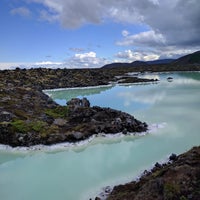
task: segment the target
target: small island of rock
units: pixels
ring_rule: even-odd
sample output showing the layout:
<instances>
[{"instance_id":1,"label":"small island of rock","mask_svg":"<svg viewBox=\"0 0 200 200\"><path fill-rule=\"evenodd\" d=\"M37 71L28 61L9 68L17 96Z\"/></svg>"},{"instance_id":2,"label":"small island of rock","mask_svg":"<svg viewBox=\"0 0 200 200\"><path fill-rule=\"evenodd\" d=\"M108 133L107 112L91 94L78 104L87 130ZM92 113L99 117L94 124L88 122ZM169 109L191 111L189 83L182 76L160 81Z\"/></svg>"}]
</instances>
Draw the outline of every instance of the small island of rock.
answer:
<instances>
[{"instance_id":1,"label":"small island of rock","mask_svg":"<svg viewBox=\"0 0 200 200\"><path fill-rule=\"evenodd\" d=\"M25 89L23 97L24 101L21 105L17 104L20 109L16 108L12 110L0 110L1 116L0 142L3 144L7 144L11 146L30 146L40 144L48 145L63 142L74 142L86 139L94 134L105 133L117 133L122 132L125 134L128 132L143 132L147 130L147 124L139 121L132 116L126 113L109 108L103 108L96 106L91 107L89 101L85 98L81 99L75 98L70 100L67 104L67 106L59 106L46 95L30 89ZM31 104L31 99L36 99L37 95L36 105ZM22 93L24 89L18 87L18 93ZM32 107L32 106L37 106L38 109Z\"/></svg>"}]
</instances>

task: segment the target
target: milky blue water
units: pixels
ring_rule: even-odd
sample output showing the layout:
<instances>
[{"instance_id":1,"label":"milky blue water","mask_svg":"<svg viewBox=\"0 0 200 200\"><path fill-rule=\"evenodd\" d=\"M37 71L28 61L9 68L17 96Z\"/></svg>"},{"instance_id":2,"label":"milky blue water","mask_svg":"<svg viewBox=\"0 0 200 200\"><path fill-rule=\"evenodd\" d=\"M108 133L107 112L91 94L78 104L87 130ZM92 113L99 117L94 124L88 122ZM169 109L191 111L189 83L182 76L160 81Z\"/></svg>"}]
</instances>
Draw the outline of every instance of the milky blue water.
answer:
<instances>
[{"instance_id":1,"label":"milky blue water","mask_svg":"<svg viewBox=\"0 0 200 200\"><path fill-rule=\"evenodd\" d=\"M88 199L100 191L102 187L126 182L136 178L143 170L151 168L156 161L164 161L172 153L181 153L196 145L200 145L200 73L188 73L158 74L147 74L143 76L149 77L152 76L160 79L159 83L119 85L86 89L77 89L57 91L47 91L48 94L57 102L63 105L72 97L87 97L93 105L115 108L129 113L133 115L137 118L148 123L152 129L147 135L141 136L126 136L122 138L96 138L88 144L61 149L48 151L47 149L25 152L20 150L6 150L1 147L0 154L0 199L5 200L71 200ZM173 77L173 81L168 83L167 79L169 76Z\"/></svg>"}]
</instances>

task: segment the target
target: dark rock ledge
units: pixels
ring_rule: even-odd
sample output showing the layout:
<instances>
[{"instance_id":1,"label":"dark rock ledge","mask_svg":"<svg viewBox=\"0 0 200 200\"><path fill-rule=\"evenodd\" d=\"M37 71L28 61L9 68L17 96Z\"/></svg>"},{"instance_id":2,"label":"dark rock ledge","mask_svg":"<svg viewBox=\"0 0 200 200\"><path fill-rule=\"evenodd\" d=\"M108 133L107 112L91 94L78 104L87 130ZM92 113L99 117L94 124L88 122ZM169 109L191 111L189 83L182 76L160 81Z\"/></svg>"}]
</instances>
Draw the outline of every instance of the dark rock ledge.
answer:
<instances>
[{"instance_id":1,"label":"dark rock ledge","mask_svg":"<svg viewBox=\"0 0 200 200\"><path fill-rule=\"evenodd\" d=\"M19 103L11 106L12 110L8 109L0 109L0 121L1 125L0 130L0 144L7 144L11 146L30 146L40 144L48 145L63 142L74 142L85 139L94 134L103 133L115 133L122 132L125 134L128 132L143 132L147 130L147 124L139 121L129 114L109 108L103 108L96 106L90 108L90 102L85 98L81 99L75 98L68 102L66 106L60 106L56 104L47 96L41 92L33 90L30 88L15 88L14 92L21 95L23 100ZM10 100L6 96L2 99L10 104L15 104L15 100ZM33 99L35 103L32 103Z\"/></svg>"},{"instance_id":2,"label":"dark rock ledge","mask_svg":"<svg viewBox=\"0 0 200 200\"><path fill-rule=\"evenodd\" d=\"M189 151L185 153L177 156L173 153L170 157L170 162L163 164L156 163L154 167L150 172L146 171L138 181L134 181L123 185L115 186L112 192L108 195L107 200L195 200L200 199L200 146L198 147L194 147ZM97 200L102 198L96 197Z\"/></svg>"},{"instance_id":3,"label":"dark rock ledge","mask_svg":"<svg viewBox=\"0 0 200 200\"><path fill-rule=\"evenodd\" d=\"M126 83L124 84L129 83L143 83L156 82L159 80L157 79L152 79L140 78L132 76L128 76L126 77L121 77L121 79L117 82L121 84L122 83Z\"/></svg>"}]
</instances>

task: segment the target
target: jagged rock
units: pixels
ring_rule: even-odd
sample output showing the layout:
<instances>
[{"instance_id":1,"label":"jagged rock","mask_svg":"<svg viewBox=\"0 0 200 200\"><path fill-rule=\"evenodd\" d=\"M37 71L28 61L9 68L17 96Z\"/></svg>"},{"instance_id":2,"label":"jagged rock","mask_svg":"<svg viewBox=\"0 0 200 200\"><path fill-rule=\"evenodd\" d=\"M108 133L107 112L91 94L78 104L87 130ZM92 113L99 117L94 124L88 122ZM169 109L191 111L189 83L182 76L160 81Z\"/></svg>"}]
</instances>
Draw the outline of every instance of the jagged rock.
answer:
<instances>
[{"instance_id":1,"label":"jagged rock","mask_svg":"<svg viewBox=\"0 0 200 200\"><path fill-rule=\"evenodd\" d=\"M149 79L134 77L129 76L127 77L120 77L120 81L119 79L118 83L130 83L145 82L156 82L159 80L157 79Z\"/></svg>"},{"instance_id":2,"label":"jagged rock","mask_svg":"<svg viewBox=\"0 0 200 200\"><path fill-rule=\"evenodd\" d=\"M112 190L113 189L109 186L106 186L104 189L105 193L110 193Z\"/></svg>"},{"instance_id":3,"label":"jagged rock","mask_svg":"<svg viewBox=\"0 0 200 200\"><path fill-rule=\"evenodd\" d=\"M125 129L121 132L126 135L127 133L127 129Z\"/></svg>"},{"instance_id":4,"label":"jagged rock","mask_svg":"<svg viewBox=\"0 0 200 200\"><path fill-rule=\"evenodd\" d=\"M90 107L90 103L87 99L87 98L80 99L78 98L72 98L71 100L67 102L68 107L69 105L70 110L74 110L73 111L81 107L82 108L88 108Z\"/></svg>"},{"instance_id":5,"label":"jagged rock","mask_svg":"<svg viewBox=\"0 0 200 200\"><path fill-rule=\"evenodd\" d=\"M67 102L67 105L70 106L77 107L81 107L81 100L78 98L72 98L71 100Z\"/></svg>"},{"instance_id":6,"label":"jagged rock","mask_svg":"<svg viewBox=\"0 0 200 200\"><path fill-rule=\"evenodd\" d=\"M90 107L90 103L88 99L84 97L82 100L81 105L82 103L82 107Z\"/></svg>"},{"instance_id":7,"label":"jagged rock","mask_svg":"<svg viewBox=\"0 0 200 200\"><path fill-rule=\"evenodd\" d=\"M155 167L157 168L161 168L162 166L160 163L156 162Z\"/></svg>"},{"instance_id":8,"label":"jagged rock","mask_svg":"<svg viewBox=\"0 0 200 200\"><path fill-rule=\"evenodd\" d=\"M168 77L167 80L168 82L172 82L173 80L173 78L172 77Z\"/></svg>"},{"instance_id":9,"label":"jagged rock","mask_svg":"<svg viewBox=\"0 0 200 200\"><path fill-rule=\"evenodd\" d=\"M7 122L11 121L13 119L14 115L12 113L5 111L1 111L0 114L0 122L5 122L3 121Z\"/></svg>"},{"instance_id":10,"label":"jagged rock","mask_svg":"<svg viewBox=\"0 0 200 200\"><path fill-rule=\"evenodd\" d=\"M83 137L83 133L79 132L73 132L72 134L75 139L79 140Z\"/></svg>"},{"instance_id":11,"label":"jagged rock","mask_svg":"<svg viewBox=\"0 0 200 200\"><path fill-rule=\"evenodd\" d=\"M177 155L173 153L172 153L169 158L170 161L175 161L177 159Z\"/></svg>"},{"instance_id":12,"label":"jagged rock","mask_svg":"<svg viewBox=\"0 0 200 200\"><path fill-rule=\"evenodd\" d=\"M67 121L61 118L56 118L53 123L54 124L58 126L64 126L67 122Z\"/></svg>"}]
</instances>

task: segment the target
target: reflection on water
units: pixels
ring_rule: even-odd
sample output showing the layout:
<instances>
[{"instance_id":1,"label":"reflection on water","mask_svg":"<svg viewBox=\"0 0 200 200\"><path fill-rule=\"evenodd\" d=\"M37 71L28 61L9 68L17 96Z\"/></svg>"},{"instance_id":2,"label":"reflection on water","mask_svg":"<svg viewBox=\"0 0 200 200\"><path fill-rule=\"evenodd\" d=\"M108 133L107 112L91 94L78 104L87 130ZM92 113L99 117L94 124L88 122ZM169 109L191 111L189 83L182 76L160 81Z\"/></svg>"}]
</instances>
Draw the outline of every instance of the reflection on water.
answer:
<instances>
[{"instance_id":1,"label":"reflection on water","mask_svg":"<svg viewBox=\"0 0 200 200\"><path fill-rule=\"evenodd\" d=\"M163 91L159 93L154 89L150 90L145 91L147 92L141 91L139 90L133 93L132 91L123 91L118 94L119 96L119 97L123 98L125 103L124 104L125 106L129 106L135 102L139 102L145 104L155 104L157 102L162 100L165 96L165 92Z\"/></svg>"},{"instance_id":2,"label":"reflection on water","mask_svg":"<svg viewBox=\"0 0 200 200\"><path fill-rule=\"evenodd\" d=\"M151 74L146 74L138 77L140 77L148 79L155 79L160 80L160 78L159 74L153 73Z\"/></svg>"},{"instance_id":3,"label":"reflection on water","mask_svg":"<svg viewBox=\"0 0 200 200\"><path fill-rule=\"evenodd\" d=\"M179 73L180 76L193 79L193 80L197 80L200 81L200 72L190 72L186 73Z\"/></svg>"},{"instance_id":4,"label":"reflection on water","mask_svg":"<svg viewBox=\"0 0 200 200\"><path fill-rule=\"evenodd\" d=\"M111 85L109 86L107 86L93 87L81 89L81 88L66 89L52 90L46 90L45 92L58 103L62 105L65 105L67 101L68 101L73 98L78 97L88 96L96 94L100 94L105 91L110 89L114 86Z\"/></svg>"},{"instance_id":5,"label":"reflection on water","mask_svg":"<svg viewBox=\"0 0 200 200\"><path fill-rule=\"evenodd\" d=\"M92 138L87 141L80 142L74 143L64 143L48 146L42 145L38 145L30 147L24 148L26 147L19 147L13 148L9 147L8 146L6 150L4 145L3 144L0 148L0 165L6 162L8 162L16 159L25 157L27 155L33 155L41 152L45 152L47 154L56 154L60 152L67 151L72 151L78 153L80 153L86 150L88 146L93 146L99 144L99 143L107 145L119 143L123 141L132 142L138 138L142 137L149 133L140 134L142 135L132 134L127 134L126 136L121 133L117 133L119 134L114 134L100 135ZM155 131L155 130L159 128L160 127L152 127L151 129Z\"/></svg>"},{"instance_id":6,"label":"reflection on water","mask_svg":"<svg viewBox=\"0 0 200 200\"><path fill-rule=\"evenodd\" d=\"M136 85L130 85L127 87L120 85L101 90L97 92L92 91L93 95L88 89L79 90L75 95L74 90L59 91L59 96L53 91L54 98L58 98L60 101L79 96L86 96L90 101L92 105L97 105L105 107L110 107L128 112L137 118L150 124L154 124L165 125L158 129L152 130L152 132L144 136L127 136L123 138L115 138L113 139L100 137L93 140L87 145L73 147L62 150L47 152L44 150L26 153L19 153L0 151L0 197L4 200L45 200L43 199L53 200L57 199L62 200L87 200L91 197L103 187L109 185L113 185L129 181L136 177L144 170L153 166L155 162L165 160L172 153L181 153L200 143L199 125L200 119L200 73L166 73L164 74L158 74L160 81L158 84ZM173 82L168 82L166 78L170 76L173 77Z\"/></svg>"}]
</instances>

